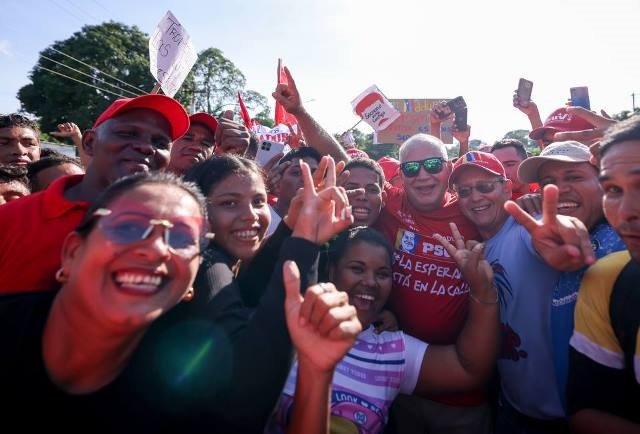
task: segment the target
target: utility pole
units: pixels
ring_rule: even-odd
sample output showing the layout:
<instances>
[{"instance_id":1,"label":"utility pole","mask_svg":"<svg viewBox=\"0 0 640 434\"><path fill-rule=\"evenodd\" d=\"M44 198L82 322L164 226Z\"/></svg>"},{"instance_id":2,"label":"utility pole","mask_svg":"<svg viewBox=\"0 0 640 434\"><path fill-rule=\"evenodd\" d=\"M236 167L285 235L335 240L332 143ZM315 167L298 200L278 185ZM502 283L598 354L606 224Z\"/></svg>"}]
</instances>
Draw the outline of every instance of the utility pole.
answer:
<instances>
[{"instance_id":1,"label":"utility pole","mask_svg":"<svg viewBox=\"0 0 640 434\"><path fill-rule=\"evenodd\" d=\"M636 109L635 102L635 93L633 93L631 94L632 98L632 105L633 111L634 113Z\"/></svg>"}]
</instances>

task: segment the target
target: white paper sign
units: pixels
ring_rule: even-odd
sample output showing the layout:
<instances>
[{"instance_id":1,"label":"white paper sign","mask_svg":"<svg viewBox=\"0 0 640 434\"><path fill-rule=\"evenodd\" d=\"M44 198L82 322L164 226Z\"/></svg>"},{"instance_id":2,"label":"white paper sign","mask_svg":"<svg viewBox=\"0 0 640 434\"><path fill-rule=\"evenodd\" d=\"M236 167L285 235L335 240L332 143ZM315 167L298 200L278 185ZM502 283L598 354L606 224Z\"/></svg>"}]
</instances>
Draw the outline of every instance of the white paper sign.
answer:
<instances>
[{"instance_id":1,"label":"white paper sign","mask_svg":"<svg viewBox=\"0 0 640 434\"><path fill-rule=\"evenodd\" d=\"M150 71L161 86L164 93L171 97L175 95L198 58L197 53L190 40L190 36L172 13L168 11L158 25L149 42Z\"/></svg>"},{"instance_id":2,"label":"white paper sign","mask_svg":"<svg viewBox=\"0 0 640 434\"><path fill-rule=\"evenodd\" d=\"M362 118L366 122L376 131L382 131L397 119L400 115L399 111L395 108L381 92L376 85L372 85L351 102L354 113Z\"/></svg>"}]
</instances>

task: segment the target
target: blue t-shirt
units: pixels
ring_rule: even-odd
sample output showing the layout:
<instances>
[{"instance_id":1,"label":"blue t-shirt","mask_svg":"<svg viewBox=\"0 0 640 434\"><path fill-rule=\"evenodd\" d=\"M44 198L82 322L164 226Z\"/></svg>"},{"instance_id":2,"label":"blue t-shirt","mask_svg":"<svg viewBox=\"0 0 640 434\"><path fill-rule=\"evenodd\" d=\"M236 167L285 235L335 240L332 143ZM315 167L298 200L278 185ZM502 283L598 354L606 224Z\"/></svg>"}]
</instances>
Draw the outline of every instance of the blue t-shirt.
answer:
<instances>
[{"instance_id":1,"label":"blue t-shirt","mask_svg":"<svg viewBox=\"0 0 640 434\"><path fill-rule=\"evenodd\" d=\"M561 273L558 283L554 289L553 293L551 313L551 322L554 363L558 388L564 408L566 409L566 390L568 374L568 365L569 343L574 327L574 312L579 289L582 278L588 267L588 265L577 271ZM601 258L611 253L627 249L625 245L611 226L604 222L599 224L591 231L590 235L594 252L597 259Z\"/></svg>"},{"instance_id":2,"label":"blue t-shirt","mask_svg":"<svg viewBox=\"0 0 640 434\"><path fill-rule=\"evenodd\" d=\"M500 319L502 330L502 345L498 360L498 367L501 379L501 390L503 398L518 411L528 416L541 419L550 419L563 417L564 413L556 382L553 363L553 353L550 322L550 314L552 293L560 273L547 265L534 249L529 233L510 216L498 233L486 242L486 257L494 270L494 278L500 301Z\"/></svg>"}]
</instances>

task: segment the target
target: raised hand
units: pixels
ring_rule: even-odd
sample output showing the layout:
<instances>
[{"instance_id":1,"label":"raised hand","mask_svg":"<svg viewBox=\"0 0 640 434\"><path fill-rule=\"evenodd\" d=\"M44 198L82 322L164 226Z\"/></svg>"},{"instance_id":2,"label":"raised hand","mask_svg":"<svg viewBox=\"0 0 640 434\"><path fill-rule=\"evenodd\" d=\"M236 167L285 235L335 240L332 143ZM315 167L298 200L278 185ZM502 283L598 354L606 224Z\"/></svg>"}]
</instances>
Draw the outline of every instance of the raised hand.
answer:
<instances>
[{"instance_id":1,"label":"raised hand","mask_svg":"<svg viewBox=\"0 0 640 434\"><path fill-rule=\"evenodd\" d=\"M82 143L82 134L79 127L75 123L71 122L65 122L57 125L58 131L54 131L49 133L51 135L55 137L64 138L71 138L74 144L77 146Z\"/></svg>"},{"instance_id":2,"label":"raised hand","mask_svg":"<svg viewBox=\"0 0 640 434\"><path fill-rule=\"evenodd\" d=\"M526 101L521 102L518 97L516 89L513 95L513 106L525 114L529 117L533 116L537 116L539 119L539 114L537 106L532 100Z\"/></svg>"},{"instance_id":3,"label":"raised hand","mask_svg":"<svg viewBox=\"0 0 640 434\"><path fill-rule=\"evenodd\" d=\"M294 80L288 68L285 65L284 71L287 78L288 84L279 83L272 94L273 98L283 106L288 113L295 115L303 109L301 98Z\"/></svg>"},{"instance_id":4,"label":"raised hand","mask_svg":"<svg viewBox=\"0 0 640 434\"><path fill-rule=\"evenodd\" d=\"M586 264L591 264L596 261L588 231L580 220L571 216L559 215L557 209L559 192L557 186L551 184L544 187L542 207L542 220L538 222L513 201L507 201L504 206L506 211L531 234L533 244L536 250L551 267L564 271L572 271L581 268Z\"/></svg>"},{"instance_id":5,"label":"raised hand","mask_svg":"<svg viewBox=\"0 0 640 434\"><path fill-rule=\"evenodd\" d=\"M267 175L267 186L270 192L274 192L277 188L280 181L284 173L288 167L292 164L291 161L286 161L280 164L276 164L284 155L283 153L279 153L269 160L265 166L264 165L263 170Z\"/></svg>"},{"instance_id":6,"label":"raised hand","mask_svg":"<svg viewBox=\"0 0 640 434\"><path fill-rule=\"evenodd\" d=\"M299 271L295 263L288 260L283 266L283 275L286 294L285 309L287 325L293 343L300 359L304 358L318 370L322 372L330 372L344 356L353 345L358 334L362 331L362 327L357 317L357 309L348 303L348 295L344 292L338 292L332 283L321 283L307 288L304 297L300 294L300 278Z\"/></svg>"},{"instance_id":7,"label":"raised hand","mask_svg":"<svg viewBox=\"0 0 640 434\"><path fill-rule=\"evenodd\" d=\"M441 101L435 104L434 104L430 111L430 124L438 124L452 118L453 113L448 106L446 101Z\"/></svg>"},{"instance_id":8,"label":"raised hand","mask_svg":"<svg viewBox=\"0 0 640 434\"><path fill-rule=\"evenodd\" d=\"M493 272L490 265L483 256L484 246L485 245L474 240L469 240L465 242L455 223L449 223L454 241L454 245L441 235L437 234L434 236L445 248L450 256L455 260L460 271L464 279L470 286L472 293L477 299L489 302L497 297L493 284Z\"/></svg>"},{"instance_id":9,"label":"raised hand","mask_svg":"<svg viewBox=\"0 0 640 434\"><path fill-rule=\"evenodd\" d=\"M523 195L516 200L517 205L524 209L528 214L533 215L542 213L542 195L539 193L529 193Z\"/></svg>"},{"instance_id":10,"label":"raised hand","mask_svg":"<svg viewBox=\"0 0 640 434\"><path fill-rule=\"evenodd\" d=\"M353 223L353 218L345 189L336 185L336 170L334 160L330 157L325 157L327 160L326 175L321 183L323 188L317 191L309 166L303 161L299 162L304 184L303 191L293 200L288 214L285 218L285 222L289 227L293 227L293 235L303 238L318 244L323 244L336 234L347 228ZM298 209L297 215L291 211L294 207Z\"/></svg>"},{"instance_id":11,"label":"raised hand","mask_svg":"<svg viewBox=\"0 0 640 434\"><path fill-rule=\"evenodd\" d=\"M250 138L250 134L248 130L245 126L226 118L219 118L215 134L215 141L216 145L215 152L217 155L228 153L230 154L243 155L249 146Z\"/></svg>"},{"instance_id":12,"label":"raised hand","mask_svg":"<svg viewBox=\"0 0 640 434\"><path fill-rule=\"evenodd\" d=\"M604 134L605 130L618 121L604 115L607 113L603 111L603 115L599 115L582 107L574 106L565 108L570 115L579 117L591 123L595 128L592 129L577 131L558 132L554 134L554 141L559 141L574 140L589 146L595 163L599 162L599 143Z\"/></svg>"}]
</instances>

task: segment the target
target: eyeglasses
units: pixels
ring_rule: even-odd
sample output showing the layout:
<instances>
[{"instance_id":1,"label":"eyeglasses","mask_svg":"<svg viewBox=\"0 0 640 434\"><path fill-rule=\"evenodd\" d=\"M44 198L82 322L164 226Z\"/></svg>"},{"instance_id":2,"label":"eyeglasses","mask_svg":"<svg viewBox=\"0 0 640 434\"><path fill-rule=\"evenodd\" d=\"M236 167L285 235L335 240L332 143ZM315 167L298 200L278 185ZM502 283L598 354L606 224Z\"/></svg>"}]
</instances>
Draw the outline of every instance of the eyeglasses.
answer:
<instances>
[{"instance_id":1,"label":"eyeglasses","mask_svg":"<svg viewBox=\"0 0 640 434\"><path fill-rule=\"evenodd\" d=\"M465 198L471 195L474 189L481 193L485 194L493 192L496 188L496 184L505 182L503 178L491 181L482 181L478 182L474 185L463 185L465 186L456 185L454 186L455 190L460 198Z\"/></svg>"},{"instance_id":2,"label":"eyeglasses","mask_svg":"<svg viewBox=\"0 0 640 434\"><path fill-rule=\"evenodd\" d=\"M171 221L164 219L157 219L140 212L126 212L115 214L110 209L100 208L95 211L93 215L99 219L98 227L107 239L118 244L127 245L148 239L157 225L163 228L163 240L171 253L186 259L190 259L201 253L206 247L209 241L215 236L211 233L198 234L202 227L202 220L194 217L188 217L181 221Z\"/></svg>"},{"instance_id":3,"label":"eyeglasses","mask_svg":"<svg viewBox=\"0 0 640 434\"><path fill-rule=\"evenodd\" d=\"M414 161L409 161L401 163L400 167L404 175L411 178L416 177L419 173L421 167L424 167L425 171L430 174L436 174L441 172L443 168L444 159L441 157L433 157L422 160Z\"/></svg>"}]
</instances>

